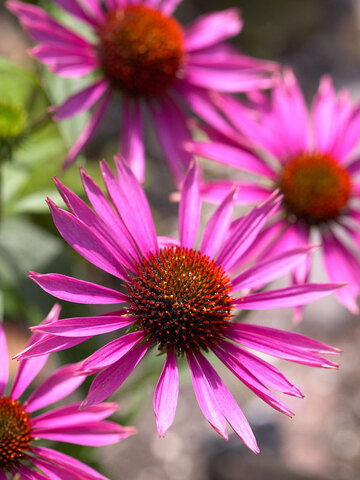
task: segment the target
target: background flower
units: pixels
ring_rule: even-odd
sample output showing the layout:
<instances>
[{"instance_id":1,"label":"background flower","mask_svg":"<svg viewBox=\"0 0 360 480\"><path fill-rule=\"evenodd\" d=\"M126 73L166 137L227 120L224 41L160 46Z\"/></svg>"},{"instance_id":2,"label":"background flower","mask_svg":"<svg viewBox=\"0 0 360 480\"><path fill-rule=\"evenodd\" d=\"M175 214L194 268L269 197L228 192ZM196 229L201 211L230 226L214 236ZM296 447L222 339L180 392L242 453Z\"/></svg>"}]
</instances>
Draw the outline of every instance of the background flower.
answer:
<instances>
[{"instance_id":1,"label":"background flower","mask_svg":"<svg viewBox=\"0 0 360 480\"><path fill-rule=\"evenodd\" d=\"M158 138L175 180L180 183L190 160L189 154L181 149L180 142L189 137L186 115L182 107L183 102L204 119L211 113L211 99L207 93L208 89L231 92L246 91L269 87L273 82L272 78L276 70L275 64L250 58L239 53L225 41L241 32L242 24L236 8L201 16L186 28L181 27L172 15L179 2L170 0L142 2L92 1L55 1L58 5L75 18L87 24L93 30L94 42L89 40L61 24L38 7L13 0L7 3L9 9L17 16L28 33L39 45L32 49L32 54L49 67L52 72L65 77L79 77L92 72L98 72L96 80L84 89L67 99L64 104L53 109L57 120L65 119L88 109L98 102L89 122L68 154L64 166L70 166L94 133L115 93L123 93L121 140L122 152L139 179L144 180L144 156L142 103L149 110Z\"/></svg>"},{"instance_id":2,"label":"background flower","mask_svg":"<svg viewBox=\"0 0 360 480\"><path fill-rule=\"evenodd\" d=\"M81 445L98 446L113 444L135 433L135 429L104 420L117 410L118 406L114 403L104 403L85 410L79 410L80 404L70 404L36 415L34 413L67 397L85 381L85 376L74 376L77 364L62 366L39 386L24 400L19 400L27 389L32 381L41 370L47 359L47 355L22 361L10 391L6 394L9 367L7 346L3 328L0 322L0 480L6 480L6 473L11 473L13 479L18 473L21 479L32 480L63 478L86 480L106 480L103 476L81 462L58 451L37 445L37 439L44 439ZM49 324L58 320L60 307L56 304L41 325ZM29 346L37 342L42 335L35 334L30 338Z\"/></svg>"},{"instance_id":3,"label":"background flower","mask_svg":"<svg viewBox=\"0 0 360 480\"><path fill-rule=\"evenodd\" d=\"M257 246L256 252L263 261L284 249L308 244L311 240L320 238L325 269L331 281L347 281L350 287L336 292L337 299L353 313L359 312L356 300L360 290L360 263L356 251L360 246L359 223L360 216L359 199L360 184L358 178L360 163L356 150L360 135L360 105L352 103L347 92L343 91L337 95L328 76L323 77L309 113L295 75L287 69L269 97L262 96L258 104L251 110L233 98L217 95L217 105L233 129L233 135L226 136L207 127L211 142L196 142L187 145L187 150L253 174L245 180L235 181L240 186L238 202L244 204L264 199L278 187L283 194L281 213L264 231L262 240ZM220 201L234 182L228 181L217 181L203 185L203 195L210 200ZM292 281L296 284L307 281L310 271L310 263L307 257L295 270Z\"/></svg>"}]
</instances>

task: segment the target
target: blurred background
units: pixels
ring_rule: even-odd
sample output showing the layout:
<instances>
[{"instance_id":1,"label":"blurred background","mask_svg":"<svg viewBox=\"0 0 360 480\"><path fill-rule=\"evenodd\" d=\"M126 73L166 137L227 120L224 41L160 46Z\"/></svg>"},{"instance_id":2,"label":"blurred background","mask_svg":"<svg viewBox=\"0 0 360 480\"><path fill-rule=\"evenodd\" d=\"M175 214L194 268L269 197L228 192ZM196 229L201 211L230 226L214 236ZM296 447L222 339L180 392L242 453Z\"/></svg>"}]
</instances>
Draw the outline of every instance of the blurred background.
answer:
<instances>
[{"instance_id":1,"label":"blurred background","mask_svg":"<svg viewBox=\"0 0 360 480\"><path fill-rule=\"evenodd\" d=\"M286 404L297 414L292 420L271 409L219 366L227 384L252 425L262 453L256 456L249 452L235 435L226 443L213 431L199 411L185 367L182 373L179 404L174 424L164 439L157 438L152 409L152 394L162 366L157 358L148 359L115 395L121 406L118 422L136 425L140 433L119 445L94 449L59 445L59 449L71 454L94 466L112 480L201 480L314 479L358 480L360 476L360 320L349 314L331 298L307 307L303 323L295 330L344 349L339 371L316 370L277 360L276 364L305 394L304 400L285 398ZM54 228L44 200L48 196L61 204L50 179L57 174L67 186L81 195L81 186L76 165L62 175L61 167L65 154L86 121L86 114L56 125L45 111L50 104L58 104L71 92L80 88L82 82L56 78L32 61L26 52L31 44L14 17L6 11L3 1L0 5L0 143L4 135L12 135L11 157L0 149L0 157L7 158L2 167L0 219L0 313L3 317L11 355L21 351L28 339L28 326L39 323L53 305L53 299L26 278L28 270L61 273L116 287L116 282L88 264L63 241ZM176 13L184 25L203 12L237 6L242 10L245 26L236 43L247 54L293 66L309 102L316 90L322 73L331 73L336 87L349 89L354 99L360 99L360 0L243 0L236 4L228 0L184 0ZM176 235L177 205L168 202L168 196L175 188L152 133L148 132L148 155L145 187L160 235ZM98 161L104 156L109 162L118 145L119 113L115 103L95 138L79 161L94 178L99 181ZM46 366L49 373L56 364L78 361L105 342L102 336L52 358ZM267 311L249 315L249 321L279 328L294 329L290 311ZM85 316L94 312L86 307L64 303L62 316ZM318 261L312 280L324 281ZM87 392L88 382L77 395L80 399ZM206 167L212 176L218 172L212 164ZM51 1L39 1L46 8L52 8ZM210 215L212 207L206 207L204 219Z\"/></svg>"}]
</instances>

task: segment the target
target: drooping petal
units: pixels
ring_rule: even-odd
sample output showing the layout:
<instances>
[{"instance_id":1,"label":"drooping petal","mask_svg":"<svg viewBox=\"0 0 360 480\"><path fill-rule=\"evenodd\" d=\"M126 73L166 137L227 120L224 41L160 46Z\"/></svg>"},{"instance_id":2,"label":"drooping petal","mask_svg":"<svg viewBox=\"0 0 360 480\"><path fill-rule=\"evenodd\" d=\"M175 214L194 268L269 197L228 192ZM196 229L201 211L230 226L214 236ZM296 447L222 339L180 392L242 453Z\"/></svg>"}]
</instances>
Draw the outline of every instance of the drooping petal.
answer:
<instances>
[{"instance_id":1,"label":"drooping petal","mask_svg":"<svg viewBox=\"0 0 360 480\"><path fill-rule=\"evenodd\" d=\"M139 101L132 101L124 96L123 119L121 138L122 154L128 163L130 168L140 183L143 183L145 179L145 158L143 132L143 122Z\"/></svg>"},{"instance_id":2,"label":"drooping petal","mask_svg":"<svg viewBox=\"0 0 360 480\"><path fill-rule=\"evenodd\" d=\"M249 424L238 405L215 370L202 354L198 352L196 356L205 377L217 400L222 413L235 432L249 448L256 454L260 451L257 445L256 440Z\"/></svg>"},{"instance_id":3,"label":"drooping petal","mask_svg":"<svg viewBox=\"0 0 360 480\"><path fill-rule=\"evenodd\" d=\"M95 28L99 26L99 21L95 18L87 14L87 13L82 7L77 0L54 0L60 7L73 16L89 24Z\"/></svg>"},{"instance_id":4,"label":"drooping petal","mask_svg":"<svg viewBox=\"0 0 360 480\"><path fill-rule=\"evenodd\" d=\"M254 309L259 310L292 307L309 303L318 300L335 292L339 289L347 286L347 284L324 284L310 283L308 284L301 284L270 291L251 294L237 299L232 302L234 306L242 310L249 310Z\"/></svg>"},{"instance_id":5,"label":"drooping petal","mask_svg":"<svg viewBox=\"0 0 360 480\"><path fill-rule=\"evenodd\" d=\"M105 345L80 363L77 370L77 374L81 374L90 375L99 371L117 362L127 354L130 350L144 339L145 335L144 331L136 331L120 337Z\"/></svg>"},{"instance_id":6,"label":"drooping petal","mask_svg":"<svg viewBox=\"0 0 360 480\"><path fill-rule=\"evenodd\" d=\"M185 33L185 42L186 50L190 52L208 47L238 34L241 30L242 26L242 22L239 15L239 10L236 8L231 8L223 11L202 15L186 28Z\"/></svg>"},{"instance_id":7,"label":"drooping petal","mask_svg":"<svg viewBox=\"0 0 360 480\"><path fill-rule=\"evenodd\" d=\"M84 409L92 405L98 404L108 397L124 382L144 356L149 348L150 344L148 341L134 348L114 364L108 367L102 372L97 375L90 388L88 395L82 405Z\"/></svg>"},{"instance_id":8,"label":"drooping petal","mask_svg":"<svg viewBox=\"0 0 360 480\"><path fill-rule=\"evenodd\" d=\"M134 319L130 317L121 316L119 311L119 315L107 315L91 317L78 317L62 319L48 325L31 327L31 330L43 333L60 336L71 337L89 337L117 330L134 323ZM126 309L121 312L126 313Z\"/></svg>"},{"instance_id":9,"label":"drooping petal","mask_svg":"<svg viewBox=\"0 0 360 480\"><path fill-rule=\"evenodd\" d=\"M31 469L25 465L18 463L16 467L15 469L14 467L14 472L15 476L18 472L19 473L21 480L49 480L49 477L45 476L39 472L35 471Z\"/></svg>"},{"instance_id":10,"label":"drooping petal","mask_svg":"<svg viewBox=\"0 0 360 480\"><path fill-rule=\"evenodd\" d=\"M105 80L101 79L73 95L68 98L62 105L54 107L51 110L54 115L54 119L58 121L76 115L81 112L88 109L94 105L105 93L108 87Z\"/></svg>"},{"instance_id":11,"label":"drooping petal","mask_svg":"<svg viewBox=\"0 0 360 480\"><path fill-rule=\"evenodd\" d=\"M123 294L109 288L63 275L59 274L43 274L32 272L30 272L29 277L33 280L44 290L57 298L67 301L76 303L93 304L112 304L123 303L128 301L127 297Z\"/></svg>"},{"instance_id":12,"label":"drooping petal","mask_svg":"<svg viewBox=\"0 0 360 480\"><path fill-rule=\"evenodd\" d=\"M87 124L74 144L71 148L68 154L64 163L64 168L67 168L73 163L80 152L90 140L94 134L104 115L112 95L110 91L104 95L104 97L95 109Z\"/></svg>"},{"instance_id":13,"label":"drooping petal","mask_svg":"<svg viewBox=\"0 0 360 480\"><path fill-rule=\"evenodd\" d=\"M60 368L43 382L31 395L28 400L27 407L27 412L33 412L52 404L64 398L69 395L85 380L86 376L74 376L77 366L75 363L70 365L66 365Z\"/></svg>"},{"instance_id":14,"label":"drooping petal","mask_svg":"<svg viewBox=\"0 0 360 480\"><path fill-rule=\"evenodd\" d=\"M173 349L168 349L164 366L155 390L153 402L157 429L159 436L164 437L167 430L172 424L174 420L177 405L179 385L179 381L178 370L175 355Z\"/></svg>"},{"instance_id":15,"label":"drooping petal","mask_svg":"<svg viewBox=\"0 0 360 480\"><path fill-rule=\"evenodd\" d=\"M181 191L181 196L179 208L179 233L181 246L191 249L193 246L195 241L200 219L201 200L199 190L199 182L198 180L199 174L197 162L193 162L189 169L184 181Z\"/></svg>"},{"instance_id":16,"label":"drooping petal","mask_svg":"<svg viewBox=\"0 0 360 480\"><path fill-rule=\"evenodd\" d=\"M235 198L236 205L246 205L263 202L268 198L271 192L269 188L252 183L245 183L244 181L224 180L216 180L208 182L202 182L200 186L201 199L211 203L219 204L223 200L233 187L237 187L237 192Z\"/></svg>"},{"instance_id":17,"label":"drooping petal","mask_svg":"<svg viewBox=\"0 0 360 480\"><path fill-rule=\"evenodd\" d=\"M244 271L239 275L232 279L232 287L233 291L261 286L287 273L306 258L309 254L317 246L310 246L306 247L301 247L287 251L262 262L257 263L253 266Z\"/></svg>"},{"instance_id":18,"label":"drooping petal","mask_svg":"<svg viewBox=\"0 0 360 480\"><path fill-rule=\"evenodd\" d=\"M228 439L228 436L226 432L226 421L215 396L213 390L210 386L206 377L201 369L192 353L188 352L187 355L193 386L198 403L205 417L216 432L220 434L223 438Z\"/></svg>"},{"instance_id":19,"label":"drooping petal","mask_svg":"<svg viewBox=\"0 0 360 480\"><path fill-rule=\"evenodd\" d=\"M88 339L92 337L62 337L50 335L43 335L41 339L37 342L29 347L26 348L21 352L14 357L19 360L25 359L33 357L42 356L59 351L70 348L88 340Z\"/></svg>"},{"instance_id":20,"label":"drooping petal","mask_svg":"<svg viewBox=\"0 0 360 480\"><path fill-rule=\"evenodd\" d=\"M234 207L234 203L237 193L237 189L231 189L227 195L211 217L204 230L200 247L200 251L212 259L222 244L227 234L232 220Z\"/></svg>"},{"instance_id":21,"label":"drooping petal","mask_svg":"<svg viewBox=\"0 0 360 480\"><path fill-rule=\"evenodd\" d=\"M181 3L182 0L163 0L160 8L162 12L166 15L170 16L176 9L179 3Z\"/></svg>"}]
</instances>

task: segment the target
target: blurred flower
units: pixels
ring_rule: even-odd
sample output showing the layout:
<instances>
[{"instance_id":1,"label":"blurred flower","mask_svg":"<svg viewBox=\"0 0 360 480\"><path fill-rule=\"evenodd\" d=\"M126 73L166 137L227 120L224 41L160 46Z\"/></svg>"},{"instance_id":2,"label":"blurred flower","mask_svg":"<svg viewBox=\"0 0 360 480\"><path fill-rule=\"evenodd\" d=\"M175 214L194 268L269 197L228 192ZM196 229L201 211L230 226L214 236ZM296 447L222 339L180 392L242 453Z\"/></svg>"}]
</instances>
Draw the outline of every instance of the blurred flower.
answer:
<instances>
[{"instance_id":1,"label":"blurred flower","mask_svg":"<svg viewBox=\"0 0 360 480\"><path fill-rule=\"evenodd\" d=\"M233 98L218 94L215 100L219 109L228 120L228 127L232 129L231 134L204 126L211 142L192 142L186 145L186 149L194 153L251 173L255 176L234 182L240 186L237 202L244 204L265 199L274 189L279 189L283 194L281 213L265 230L256 250L263 261L286 249L308 244L313 235L321 236L323 258L327 274L331 281L348 282L350 287L336 291L337 299L353 313L359 312L356 299L360 291L360 263L354 247L358 250L360 245L360 209L359 204L360 184L358 177L360 170L360 162L356 149L360 136L360 103L353 105L346 91L336 95L330 78L326 75L322 79L310 113L306 109L305 101L296 79L291 71L287 70L274 89L270 99L261 94L256 97L256 109L250 110ZM204 197L211 201L219 202L234 185L233 181L216 181L204 184L202 190ZM307 257L294 271L292 283L303 283L309 278L310 263Z\"/></svg>"},{"instance_id":2,"label":"blurred flower","mask_svg":"<svg viewBox=\"0 0 360 480\"><path fill-rule=\"evenodd\" d=\"M32 49L32 54L49 67L52 72L64 77L80 77L97 70L98 79L87 87L66 100L64 104L53 109L56 120L62 120L88 109L98 102L89 122L67 156L64 167L71 165L97 128L109 104L116 93L123 93L121 140L122 152L140 182L144 177L143 115L140 106L143 102L148 108L161 145L175 179L179 184L190 161L190 155L180 147L181 142L190 137L187 126L187 119L181 105L185 101L192 110L205 119L213 116L213 108L207 89L230 92L246 91L269 87L273 82L272 78L277 69L274 63L253 59L240 54L224 41L241 32L242 24L236 8L201 16L186 28L181 27L172 15L180 0L147 1L93 0L54 0L58 5L75 18L87 24L93 31L94 40L90 41L59 23L38 7L13 0L6 5L19 19L28 33L39 45Z\"/></svg>"},{"instance_id":3,"label":"blurred flower","mask_svg":"<svg viewBox=\"0 0 360 480\"><path fill-rule=\"evenodd\" d=\"M293 385L274 367L241 347L237 343L284 359L316 367L335 368L335 364L321 357L320 353L337 354L338 350L303 336L269 328L230 321L237 311L288 307L305 304L335 291L340 285L310 284L252 294L240 294L250 288L263 285L289 271L308 254L312 247L303 247L291 250L239 272L262 227L275 211L281 199L276 193L244 217L232 221L235 191L230 192L207 223L198 249L193 248L199 225L201 204L198 185L198 166L193 162L185 178L179 208L179 240L167 237L157 237L149 206L141 186L123 161L116 158L117 179L104 160L101 164L104 181L113 205L109 203L104 194L88 175L82 171L82 179L87 196L95 211L56 179L56 184L71 213L63 210L49 200L50 209L59 232L74 249L90 262L121 280L125 290L122 292L59 274L30 274L31 278L46 291L63 300L88 304L123 304L120 310L99 316L58 320L33 329L48 335L20 354L19 358L40 355L70 347L92 336L130 326L130 332L109 343L79 364L78 374L92 374L101 371L93 382L83 406L93 406L113 393L125 380L152 346L167 356L155 391L154 407L158 432L162 437L173 422L177 403L178 385L177 357L187 357L195 393L201 410L215 430L226 439L226 420L247 446L257 453L258 448L250 427L232 396L204 355L211 351L246 385L267 403L283 413L293 414L269 389L300 397L300 390Z\"/></svg>"},{"instance_id":4,"label":"blurred flower","mask_svg":"<svg viewBox=\"0 0 360 480\"><path fill-rule=\"evenodd\" d=\"M21 480L36 480L60 478L69 478L83 480L107 480L102 475L75 459L57 451L36 445L38 438L81 445L98 446L112 444L135 433L134 427L123 427L114 422L103 421L117 409L117 403L103 403L85 410L79 410L80 404L72 404L56 408L50 411L34 416L33 413L70 395L84 380L86 376L74 376L77 364L67 365L60 368L31 393L25 401L19 401L19 399L42 368L47 360L47 355L37 358L21 361L16 377L8 395L5 394L8 381L8 352L3 328L0 321L0 480L6 480L6 473L10 473L14 478L19 473ZM42 324L46 325L58 319L60 307L56 304ZM36 334L30 338L29 346L37 342L42 335Z\"/></svg>"},{"instance_id":5,"label":"blurred flower","mask_svg":"<svg viewBox=\"0 0 360 480\"><path fill-rule=\"evenodd\" d=\"M0 161L7 159L11 156L12 149L18 145L24 140L27 123L27 118L26 111L21 107L8 101L0 100Z\"/></svg>"}]
</instances>

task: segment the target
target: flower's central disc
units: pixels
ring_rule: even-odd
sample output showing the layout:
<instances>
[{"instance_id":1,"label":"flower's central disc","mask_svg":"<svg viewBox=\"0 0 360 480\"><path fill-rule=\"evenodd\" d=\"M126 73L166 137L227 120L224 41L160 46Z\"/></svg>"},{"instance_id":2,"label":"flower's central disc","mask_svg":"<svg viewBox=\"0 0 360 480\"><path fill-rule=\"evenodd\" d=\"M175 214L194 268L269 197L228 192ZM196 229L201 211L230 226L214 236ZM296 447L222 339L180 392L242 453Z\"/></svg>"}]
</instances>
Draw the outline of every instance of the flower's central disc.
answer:
<instances>
[{"instance_id":1,"label":"flower's central disc","mask_svg":"<svg viewBox=\"0 0 360 480\"><path fill-rule=\"evenodd\" d=\"M133 96L150 96L162 94L174 83L182 63L184 47L183 42L183 32L180 26L173 18L165 16L162 12L143 5L136 5L109 11L106 22L98 32L100 40L99 49L100 62L108 80L114 88L119 89Z\"/></svg>"},{"instance_id":2,"label":"flower's central disc","mask_svg":"<svg viewBox=\"0 0 360 480\"><path fill-rule=\"evenodd\" d=\"M288 212L304 220L309 224L317 224L334 219L338 216L342 208L346 206L350 196L351 186L349 175L333 158L327 155L318 153L306 154L294 158L285 165L279 184L281 190L284 195L284 201Z\"/></svg>"},{"instance_id":3,"label":"flower's central disc","mask_svg":"<svg viewBox=\"0 0 360 480\"><path fill-rule=\"evenodd\" d=\"M4 396L0 397L0 470L9 468L12 464L24 456L24 453L28 448L32 440L31 431L30 417L28 413L24 411L22 406L19 402Z\"/></svg>"},{"instance_id":4,"label":"flower's central disc","mask_svg":"<svg viewBox=\"0 0 360 480\"><path fill-rule=\"evenodd\" d=\"M230 318L231 306L231 299L229 295L231 284L223 269L208 257L191 249L176 247L163 248L157 255L151 255L136 266L138 275L128 285L131 312L138 317L141 327L158 344L160 349L172 347L179 353L193 349L206 349L223 336Z\"/></svg>"}]
</instances>

